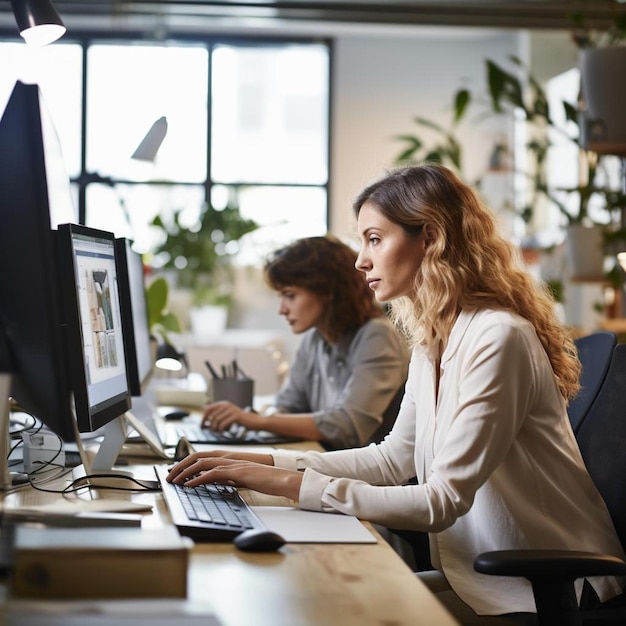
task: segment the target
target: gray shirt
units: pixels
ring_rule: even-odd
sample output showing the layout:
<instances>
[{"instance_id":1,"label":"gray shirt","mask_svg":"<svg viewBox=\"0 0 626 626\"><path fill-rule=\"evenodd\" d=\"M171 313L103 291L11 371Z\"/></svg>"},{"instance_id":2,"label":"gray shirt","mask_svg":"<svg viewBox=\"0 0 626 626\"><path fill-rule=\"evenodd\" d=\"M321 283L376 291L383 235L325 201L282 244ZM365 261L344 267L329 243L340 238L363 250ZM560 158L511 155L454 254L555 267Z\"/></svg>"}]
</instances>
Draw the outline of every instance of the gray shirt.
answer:
<instances>
[{"instance_id":1,"label":"gray shirt","mask_svg":"<svg viewBox=\"0 0 626 626\"><path fill-rule=\"evenodd\" d=\"M289 413L311 413L328 446L335 448L362 446L372 441L384 420L386 424L395 419L407 374L409 354L404 341L385 317L370 320L355 332L342 338L334 345L330 346L314 328L306 332L301 342L287 379L276 396L275 404L279 411Z\"/></svg>"}]
</instances>

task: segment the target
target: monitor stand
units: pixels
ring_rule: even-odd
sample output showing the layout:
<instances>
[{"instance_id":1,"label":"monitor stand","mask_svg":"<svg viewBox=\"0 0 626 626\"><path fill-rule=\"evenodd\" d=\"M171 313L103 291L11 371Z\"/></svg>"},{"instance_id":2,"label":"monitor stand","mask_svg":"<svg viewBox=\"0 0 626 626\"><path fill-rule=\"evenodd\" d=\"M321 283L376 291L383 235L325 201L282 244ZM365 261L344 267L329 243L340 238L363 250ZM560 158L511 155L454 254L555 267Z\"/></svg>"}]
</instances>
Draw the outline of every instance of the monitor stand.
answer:
<instances>
[{"instance_id":1,"label":"monitor stand","mask_svg":"<svg viewBox=\"0 0 626 626\"><path fill-rule=\"evenodd\" d=\"M155 489L159 487L159 481L141 478L135 478L132 472L121 470L113 467L126 441L127 433L127 423L131 423L136 430L139 425L138 433L147 435L145 427L135 418L127 413L118 417L104 426L104 436L96 451L86 448L80 436L76 418L74 414L74 427L76 444L81 458L82 466L74 469L74 477L83 478L86 486L119 488L137 490L144 488Z\"/></svg>"}]
</instances>

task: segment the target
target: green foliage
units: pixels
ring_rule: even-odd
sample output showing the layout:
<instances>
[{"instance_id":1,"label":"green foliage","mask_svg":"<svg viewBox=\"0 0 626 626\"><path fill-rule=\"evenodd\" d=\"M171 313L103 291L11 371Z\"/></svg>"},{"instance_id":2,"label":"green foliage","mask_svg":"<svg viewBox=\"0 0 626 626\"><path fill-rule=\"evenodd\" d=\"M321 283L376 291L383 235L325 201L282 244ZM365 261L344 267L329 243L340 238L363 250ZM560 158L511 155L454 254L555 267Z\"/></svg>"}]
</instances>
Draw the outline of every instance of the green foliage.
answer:
<instances>
[{"instance_id":1,"label":"green foliage","mask_svg":"<svg viewBox=\"0 0 626 626\"><path fill-rule=\"evenodd\" d=\"M147 307L149 328L152 336L160 335L166 343L170 343L168 332L180 332L180 327L179 320L171 313L167 309L169 293L169 286L165 278L161 277L156 277L148 286L146 290Z\"/></svg>"},{"instance_id":2,"label":"green foliage","mask_svg":"<svg viewBox=\"0 0 626 626\"><path fill-rule=\"evenodd\" d=\"M556 279L550 279L545 281L546 285L554 298L555 302L564 303L564 288L563 281L555 278Z\"/></svg>"},{"instance_id":3,"label":"green foliage","mask_svg":"<svg viewBox=\"0 0 626 626\"><path fill-rule=\"evenodd\" d=\"M228 304L230 300L230 275L232 258L239 250L238 241L245 235L257 229L259 225L254 221L243 218L236 204L230 203L220 211L206 203L201 209L198 223L189 228L185 226L181 210L175 213L172 221L167 223L158 215L151 224L157 227L164 233L164 240L155 250L155 255L162 255L166 260L162 268L175 270L177 274L177 286L194 290L194 304Z\"/></svg>"},{"instance_id":4,"label":"green foliage","mask_svg":"<svg viewBox=\"0 0 626 626\"><path fill-rule=\"evenodd\" d=\"M617 189L598 184L601 161L596 153L582 146L579 125L579 110L577 104L563 101L561 105L572 130L568 132L554 123L545 91L519 59L512 56L509 61L523 72L523 80L491 60L487 60L488 87L493 113L500 113L514 109L521 113L534 132L526 145L530 163L525 173L531 193L527 204L523 209L527 214L531 212L539 197L543 196L556 206L567 223L576 224L591 222L589 214L589 203L593 196L601 197L608 215L625 205L626 196ZM572 187L551 187L547 182L546 161L548 152L552 144L548 132L550 130L559 134L577 147L580 157L580 183ZM565 196L577 198L573 209L561 199Z\"/></svg>"},{"instance_id":5,"label":"green foliage","mask_svg":"<svg viewBox=\"0 0 626 626\"><path fill-rule=\"evenodd\" d=\"M587 15L584 6L585 2L593 4L595 8L599 4L597 0L583 0L582 5L579 3L578 7L571 15L573 27L573 38L576 44L580 48L591 48L608 47L626 44L626 14L621 0L605 0L604 5L609 9L612 22L608 28L601 30L595 29L589 26L587 20Z\"/></svg>"},{"instance_id":6,"label":"green foliage","mask_svg":"<svg viewBox=\"0 0 626 626\"><path fill-rule=\"evenodd\" d=\"M435 145L429 146L420 135L396 135L395 140L403 141L406 145L400 154L395 159L396 163L406 165L424 161L441 163L450 167L458 172L462 171L462 147L455 134L470 105L472 96L469 90L462 88L454 94L452 107L453 115L448 129L437 123L420 116L413 117L413 121L420 127L434 132L439 138Z\"/></svg>"}]
</instances>

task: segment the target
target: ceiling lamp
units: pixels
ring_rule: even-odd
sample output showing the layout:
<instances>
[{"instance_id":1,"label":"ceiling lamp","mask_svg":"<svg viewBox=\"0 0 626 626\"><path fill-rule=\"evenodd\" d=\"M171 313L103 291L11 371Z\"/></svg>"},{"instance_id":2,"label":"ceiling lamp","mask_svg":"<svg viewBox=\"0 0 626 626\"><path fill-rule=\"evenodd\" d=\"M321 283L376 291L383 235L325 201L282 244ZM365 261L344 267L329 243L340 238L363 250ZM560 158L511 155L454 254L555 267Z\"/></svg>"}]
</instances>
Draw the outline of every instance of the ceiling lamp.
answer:
<instances>
[{"instance_id":1,"label":"ceiling lamp","mask_svg":"<svg viewBox=\"0 0 626 626\"><path fill-rule=\"evenodd\" d=\"M50 0L11 0L11 4L20 34L27 44L35 46L44 46L57 40L65 33L66 29L59 15Z\"/></svg>"}]
</instances>

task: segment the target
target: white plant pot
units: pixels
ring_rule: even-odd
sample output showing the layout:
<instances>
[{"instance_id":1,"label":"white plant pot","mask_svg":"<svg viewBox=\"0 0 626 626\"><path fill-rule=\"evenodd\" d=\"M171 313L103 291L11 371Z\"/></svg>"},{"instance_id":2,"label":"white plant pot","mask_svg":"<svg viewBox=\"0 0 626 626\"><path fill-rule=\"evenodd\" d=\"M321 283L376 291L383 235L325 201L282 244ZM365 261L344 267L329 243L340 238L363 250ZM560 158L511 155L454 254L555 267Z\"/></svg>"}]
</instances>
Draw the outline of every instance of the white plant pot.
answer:
<instances>
[{"instance_id":1,"label":"white plant pot","mask_svg":"<svg viewBox=\"0 0 626 626\"><path fill-rule=\"evenodd\" d=\"M574 224L568 227L566 240L567 250L567 255L571 278L575 280L586 280L593 281L602 280L604 276L603 228L596 226L588 227Z\"/></svg>"},{"instance_id":2,"label":"white plant pot","mask_svg":"<svg viewBox=\"0 0 626 626\"><path fill-rule=\"evenodd\" d=\"M222 333L226 328L227 325L228 311L227 307L212 305L202 305L204 306L192 307L189 311L190 315L191 331L193 335L198 336L214 335Z\"/></svg>"}]
</instances>

